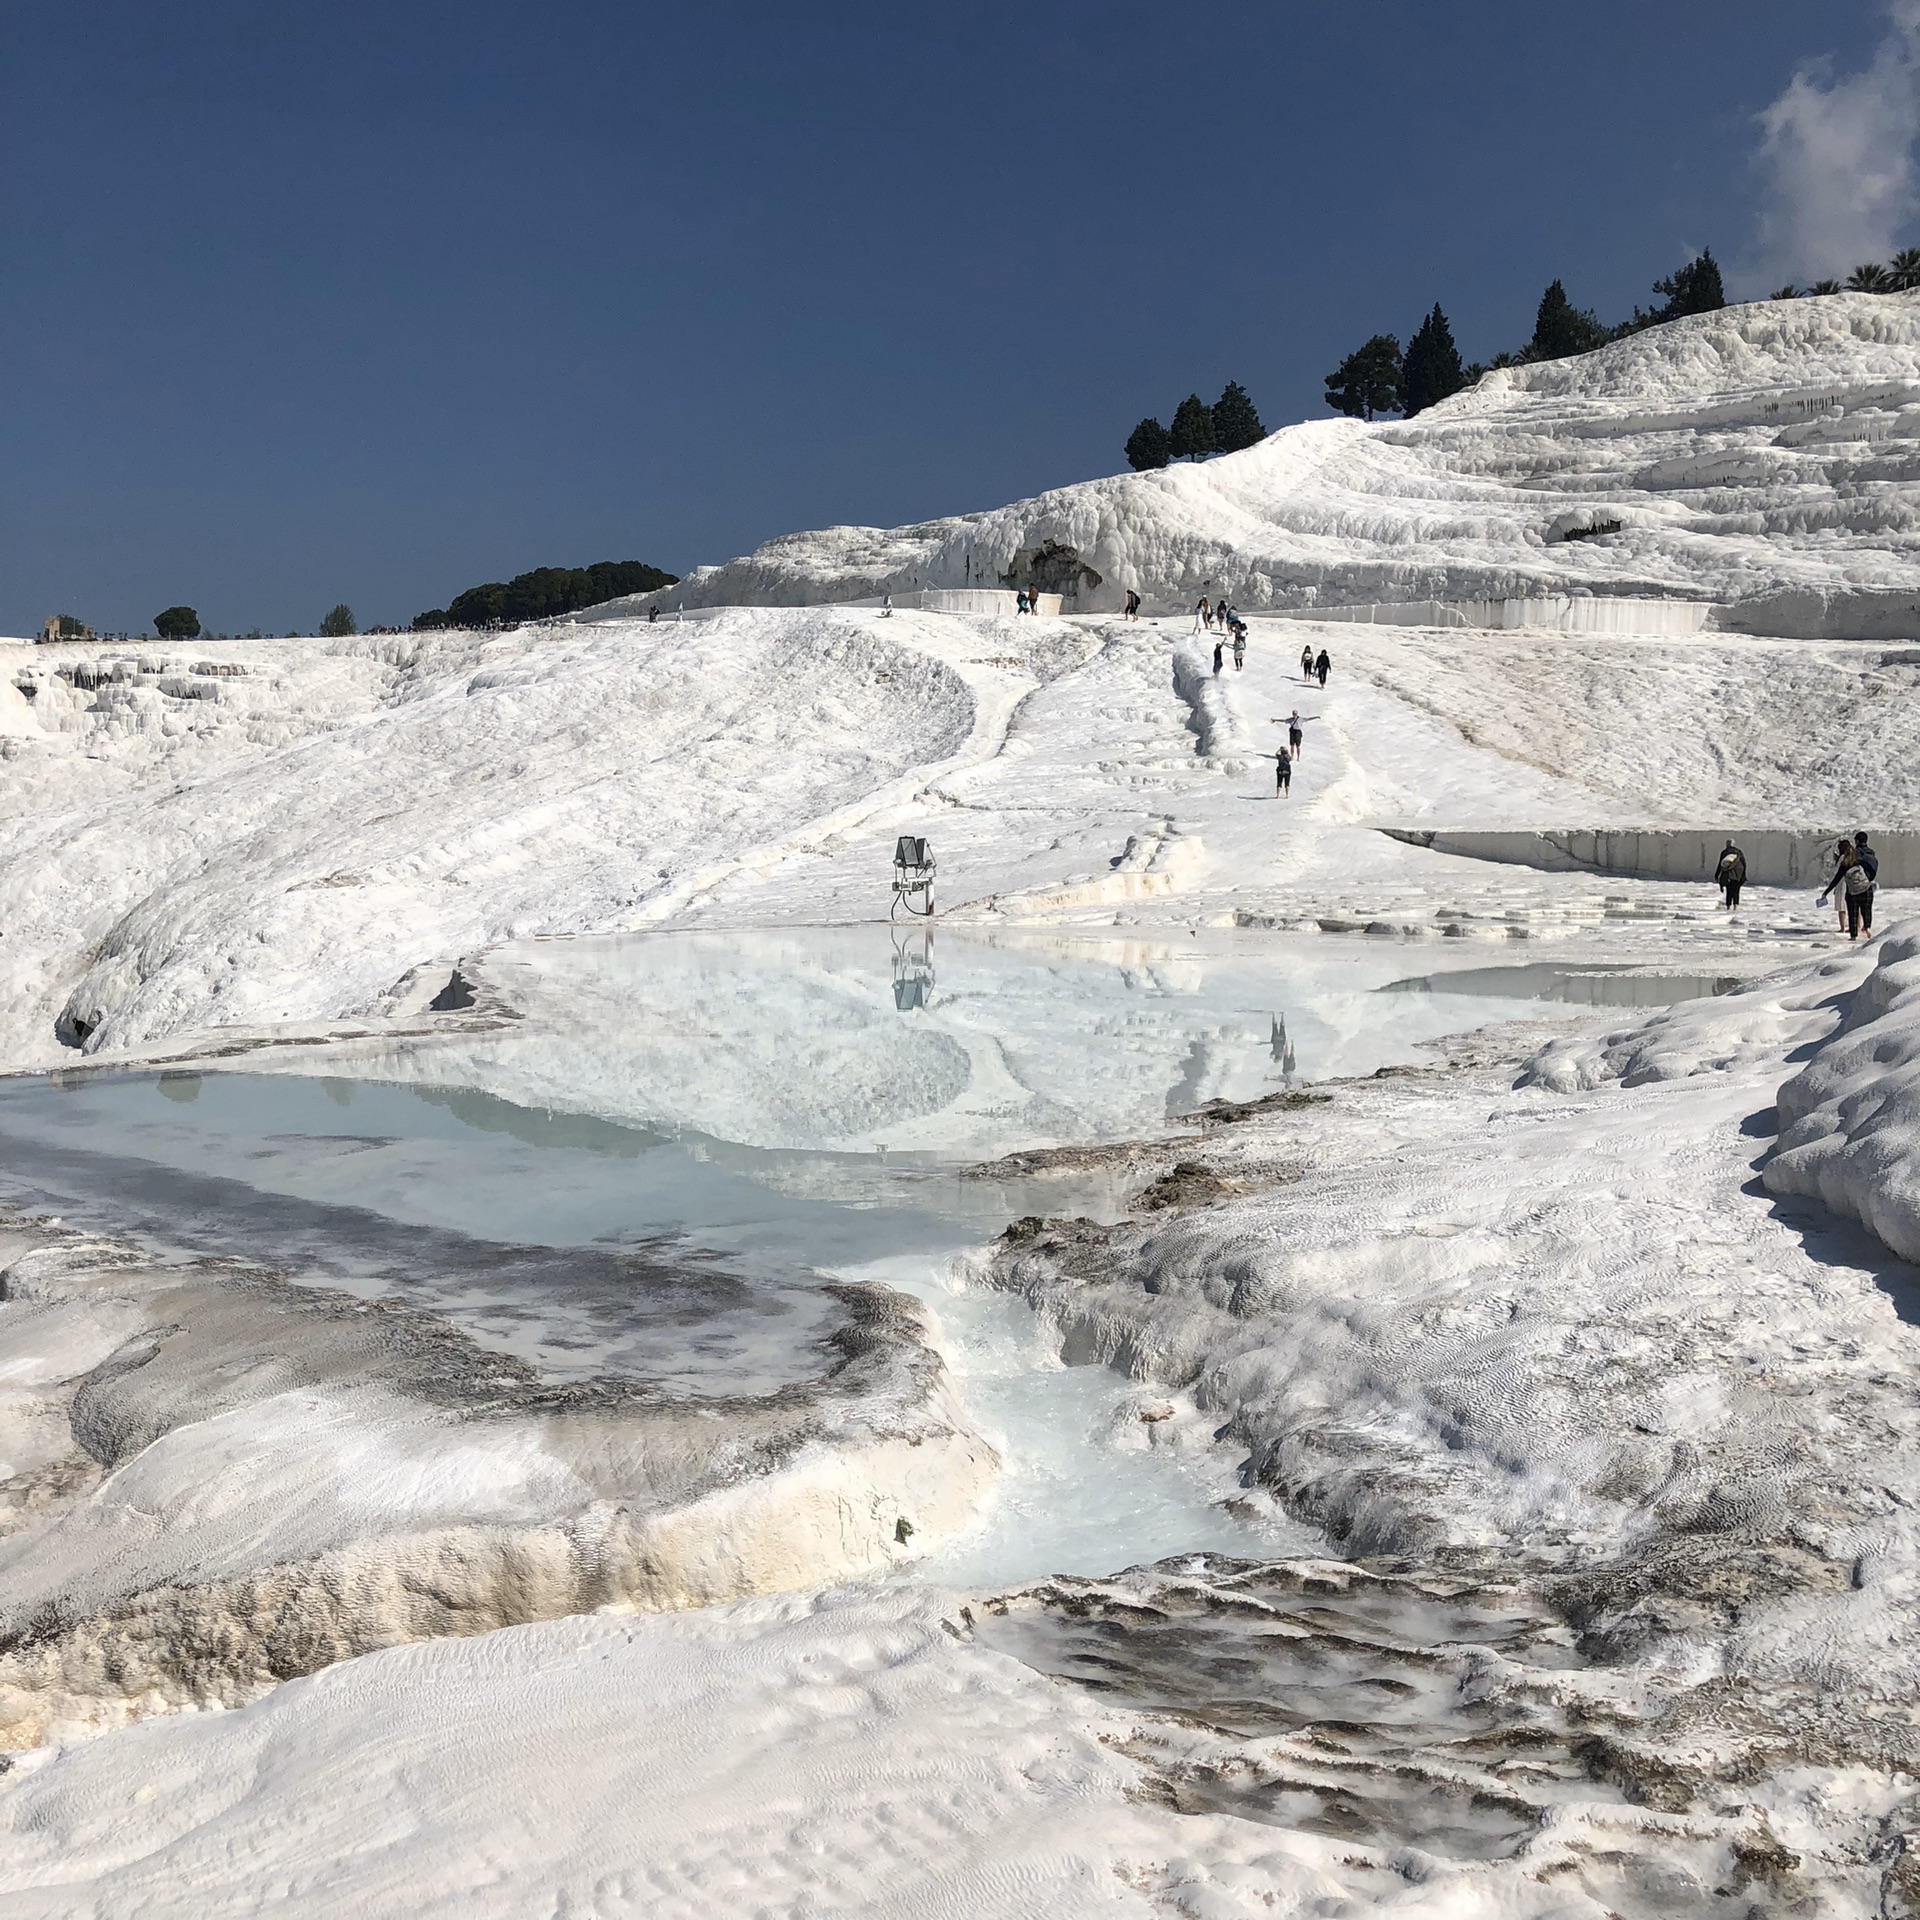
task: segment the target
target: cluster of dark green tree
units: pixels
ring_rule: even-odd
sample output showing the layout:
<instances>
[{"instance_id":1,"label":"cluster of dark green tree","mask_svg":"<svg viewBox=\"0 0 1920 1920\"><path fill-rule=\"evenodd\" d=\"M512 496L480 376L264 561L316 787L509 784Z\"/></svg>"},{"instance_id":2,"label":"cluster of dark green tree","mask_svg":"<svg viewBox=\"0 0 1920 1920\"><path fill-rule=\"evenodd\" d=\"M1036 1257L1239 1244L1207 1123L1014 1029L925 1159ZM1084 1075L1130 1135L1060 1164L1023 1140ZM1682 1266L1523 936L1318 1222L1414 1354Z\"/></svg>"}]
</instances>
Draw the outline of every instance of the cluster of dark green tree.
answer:
<instances>
[{"instance_id":1,"label":"cluster of dark green tree","mask_svg":"<svg viewBox=\"0 0 1920 1920\"><path fill-rule=\"evenodd\" d=\"M1229 453L1253 446L1266 436L1251 397L1238 383L1229 382L1217 402L1210 406L1192 393L1175 410L1170 430L1152 416L1140 422L1126 441L1125 454L1130 466L1137 471L1165 468L1175 458L1201 459L1215 453Z\"/></svg>"},{"instance_id":2,"label":"cluster of dark green tree","mask_svg":"<svg viewBox=\"0 0 1920 1920\"><path fill-rule=\"evenodd\" d=\"M1648 311L1636 306L1630 318L1611 326L1601 323L1592 311L1574 307L1559 279L1552 282L1540 298L1532 337L1518 350L1497 354L1491 363L1463 363L1444 313L1437 302L1403 351L1396 336L1382 333L1369 339L1325 378L1327 404L1343 414L1370 419L1387 412L1411 417L1476 381L1491 366L1508 366L1562 358L1587 352L1633 333L1691 314L1717 310L1726 304L1720 271L1709 249L1653 287L1664 301Z\"/></svg>"},{"instance_id":3,"label":"cluster of dark green tree","mask_svg":"<svg viewBox=\"0 0 1920 1920\"><path fill-rule=\"evenodd\" d=\"M414 630L449 628L477 629L546 619L624 596L675 584L679 577L645 563L605 561L581 568L537 568L505 582L487 583L462 591L444 608L421 613L411 622Z\"/></svg>"},{"instance_id":4,"label":"cluster of dark green tree","mask_svg":"<svg viewBox=\"0 0 1920 1920\"><path fill-rule=\"evenodd\" d=\"M1878 293L1906 292L1920 288L1920 248L1906 248L1895 254L1889 263L1864 263L1854 268L1844 283L1833 279L1820 280L1803 289L1788 283L1768 297L1777 300L1832 294L1847 291Z\"/></svg>"}]
</instances>

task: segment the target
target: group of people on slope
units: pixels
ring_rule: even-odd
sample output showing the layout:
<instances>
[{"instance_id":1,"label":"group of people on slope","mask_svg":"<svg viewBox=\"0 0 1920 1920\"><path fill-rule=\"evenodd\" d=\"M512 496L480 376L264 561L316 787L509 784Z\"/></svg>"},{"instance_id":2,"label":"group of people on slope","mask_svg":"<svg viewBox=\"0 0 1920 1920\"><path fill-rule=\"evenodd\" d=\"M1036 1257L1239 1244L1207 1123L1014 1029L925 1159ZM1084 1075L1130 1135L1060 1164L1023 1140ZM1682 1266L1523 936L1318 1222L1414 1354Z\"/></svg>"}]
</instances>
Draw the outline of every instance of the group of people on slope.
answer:
<instances>
[{"instance_id":1,"label":"group of people on slope","mask_svg":"<svg viewBox=\"0 0 1920 1920\"><path fill-rule=\"evenodd\" d=\"M1840 838L1834 851L1832 872L1818 899L1823 903L1832 895L1836 906L1839 932L1845 932L1850 940L1873 936L1873 911L1879 863L1866 831L1858 831L1850 839ZM1736 842L1729 838L1713 873L1727 911L1737 908L1748 873L1746 857Z\"/></svg>"}]
</instances>

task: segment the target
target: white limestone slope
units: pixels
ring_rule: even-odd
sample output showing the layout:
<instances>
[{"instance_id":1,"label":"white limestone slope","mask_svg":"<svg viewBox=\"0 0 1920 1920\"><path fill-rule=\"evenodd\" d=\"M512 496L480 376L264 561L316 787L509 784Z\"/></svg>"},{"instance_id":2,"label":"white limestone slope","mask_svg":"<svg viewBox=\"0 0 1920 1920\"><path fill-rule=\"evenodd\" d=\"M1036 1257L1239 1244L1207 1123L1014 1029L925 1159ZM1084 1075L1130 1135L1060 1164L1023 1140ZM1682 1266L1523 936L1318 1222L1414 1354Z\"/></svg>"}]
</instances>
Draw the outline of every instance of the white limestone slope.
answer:
<instances>
[{"instance_id":1,"label":"white limestone slope","mask_svg":"<svg viewBox=\"0 0 1920 1920\"><path fill-rule=\"evenodd\" d=\"M1920 594L1920 508L1913 485L1920 445L1920 295L1847 295L1740 306L1671 323L1577 358L1500 371L1409 423L1318 420L1282 430L1252 449L1201 464L1073 484L1002 508L892 529L841 527L791 534L670 588L608 608L820 603L922 588L1025 582L1083 588L1068 610L1112 610L1131 587L1162 608L1222 590L1246 610L1391 600L1473 598L1569 591L1762 601L1760 631L1808 635L1848 629L1828 602L1864 590ZM1056 577L1041 554L1051 544L1070 549L1097 584L1062 556ZM1577 536L1616 522L1621 530L1598 539Z\"/></svg>"},{"instance_id":2,"label":"white limestone slope","mask_svg":"<svg viewBox=\"0 0 1920 1920\"><path fill-rule=\"evenodd\" d=\"M8 661L20 728L0 740L0 995L9 1060L38 1065L62 1057L60 1039L116 1049L184 1030L387 1012L415 974L501 937L622 925L720 859L777 845L789 831L963 750L979 717L973 686L941 660L941 633L825 612L803 616L756 614L665 628L245 643L192 673L193 655L118 656L103 649L18 651ZM119 662L122 676L96 689L83 681Z\"/></svg>"}]
</instances>

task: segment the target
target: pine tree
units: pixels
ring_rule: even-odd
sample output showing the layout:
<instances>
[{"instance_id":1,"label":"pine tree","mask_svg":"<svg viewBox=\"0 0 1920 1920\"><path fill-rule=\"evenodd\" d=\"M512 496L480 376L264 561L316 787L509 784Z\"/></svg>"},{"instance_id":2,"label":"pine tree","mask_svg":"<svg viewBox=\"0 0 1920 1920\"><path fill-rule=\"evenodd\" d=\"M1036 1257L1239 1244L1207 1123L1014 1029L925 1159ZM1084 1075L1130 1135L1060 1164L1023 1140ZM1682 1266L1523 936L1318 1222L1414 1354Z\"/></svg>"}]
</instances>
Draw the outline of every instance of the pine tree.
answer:
<instances>
[{"instance_id":1,"label":"pine tree","mask_svg":"<svg viewBox=\"0 0 1920 1920\"><path fill-rule=\"evenodd\" d=\"M1176 409L1170 432L1170 451L1173 457L1186 457L1196 460L1214 451L1216 444L1212 410L1196 395L1190 394Z\"/></svg>"},{"instance_id":2,"label":"pine tree","mask_svg":"<svg viewBox=\"0 0 1920 1920\"><path fill-rule=\"evenodd\" d=\"M1726 304L1720 271L1709 248L1669 277L1654 283L1654 291L1667 296L1666 304L1657 317L1663 322L1691 314L1721 310Z\"/></svg>"},{"instance_id":3,"label":"pine tree","mask_svg":"<svg viewBox=\"0 0 1920 1920\"><path fill-rule=\"evenodd\" d=\"M321 621L319 631L321 636L330 638L351 636L358 631L351 609L344 603L339 603Z\"/></svg>"},{"instance_id":4,"label":"pine tree","mask_svg":"<svg viewBox=\"0 0 1920 1920\"><path fill-rule=\"evenodd\" d=\"M1591 312L1574 308L1567 296L1562 282L1556 278L1544 292L1537 310L1535 330L1523 357L1533 361L1556 359L1588 352L1607 342L1608 334Z\"/></svg>"},{"instance_id":5,"label":"pine tree","mask_svg":"<svg viewBox=\"0 0 1920 1920\"><path fill-rule=\"evenodd\" d=\"M1450 327L1438 302L1408 343L1404 356L1401 395L1404 414L1409 419L1469 384Z\"/></svg>"},{"instance_id":6,"label":"pine tree","mask_svg":"<svg viewBox=\"0 0 1920 1920\"><path fill-rule=\"evenodd\" d=\"M1229 382L1211 410L1215 439L1219 452L1230 453L1252 447L1267 436L1250 397L1238 383Z\"/></svg>"},{"instance_id":7,"label":"pine tree","mask_svg":"<svg viewBox=\"0 0 1920 1920\"><path fill-rule=\"evenodd\" d=\"M1335 372L1325 377L1327 404L1347 416L1372 419L1379 413L1396 411L1401 403L1402 361L1397 336L1377 334L1343 360Z\"/></svg>"},{"instance_id":8,"label":"pine tree","mask_svg":"<svg viewBox=\"0 0 1920 1920\"><path fill-rule=\"evenodd\" d=\"M1169 434L1156 418L1150 417L1141 421L1129 436L1125 446L1125 455L1130 467L1137 472L1165 468L1172 458Z\"/></svg>"}]
</instances>

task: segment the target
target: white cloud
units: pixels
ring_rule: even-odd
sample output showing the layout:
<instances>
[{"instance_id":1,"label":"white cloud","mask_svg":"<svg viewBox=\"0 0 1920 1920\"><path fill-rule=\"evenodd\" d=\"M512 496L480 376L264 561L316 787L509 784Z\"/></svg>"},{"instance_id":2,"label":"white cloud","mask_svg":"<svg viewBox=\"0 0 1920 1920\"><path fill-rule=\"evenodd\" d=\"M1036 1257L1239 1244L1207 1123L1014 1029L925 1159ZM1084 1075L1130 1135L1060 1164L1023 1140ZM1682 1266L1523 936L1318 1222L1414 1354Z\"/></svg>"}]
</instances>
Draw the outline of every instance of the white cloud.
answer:
<instances>
[{"instance_id":1,"label":"white cloud","mask_svg":"<svg viewBox=\"0 0 1920 1920\"><path fill-rule=\"evenodd\" d=\"M1824 62L1801 67L1781 95L1758 117L1766 135L1757 159L1768 178L1769 198L1760 218L1758 276L1768 280L1842 278L1858 263L1885 260L1920 207L1912 147L1920 133L1920 0L1893 0L1890 29L1864 71L1835 79Z\"/></svg>"}]
</instances>

